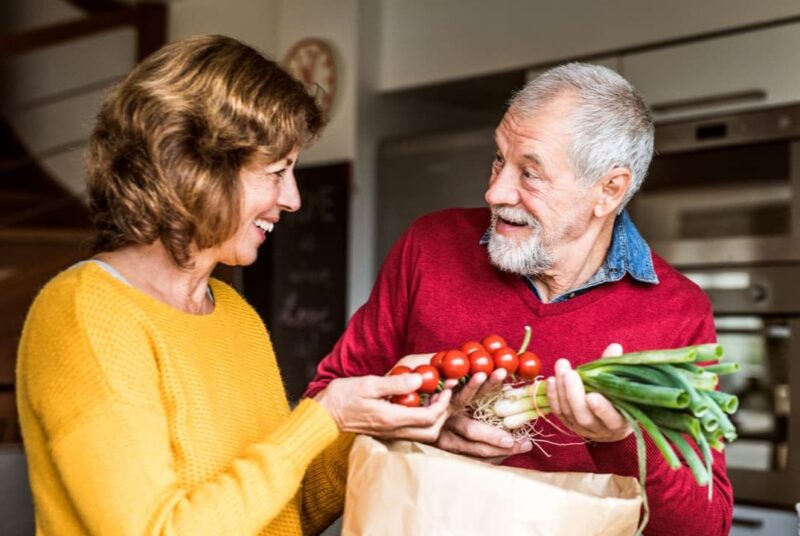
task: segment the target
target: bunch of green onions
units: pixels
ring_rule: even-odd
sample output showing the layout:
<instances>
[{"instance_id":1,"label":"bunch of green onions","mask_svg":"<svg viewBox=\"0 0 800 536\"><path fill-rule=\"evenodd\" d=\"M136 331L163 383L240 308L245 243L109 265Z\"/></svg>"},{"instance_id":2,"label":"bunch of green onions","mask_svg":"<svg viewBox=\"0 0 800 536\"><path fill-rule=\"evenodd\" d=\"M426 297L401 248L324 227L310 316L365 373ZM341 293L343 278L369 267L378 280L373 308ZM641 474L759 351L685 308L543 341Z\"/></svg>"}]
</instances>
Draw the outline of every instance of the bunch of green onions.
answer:
<instances>
[{"instance_id":1,"label":"bunch of green onions","mask_svg":"<svg viewBox=\"0 0 800 536\"><path fill-rule=\"evenodd\" d=\"M603 358L581 365L576 369L587 392L598 392L607 398L631 425L636 436L641 484L643 489L646 475L645 445L642 431L646 432L671 468L676 470L683 466L675 451L680 452L699 486L708 485L709 501L712 493L712 449L723 451L723 440L730 442L737 438L736 430L729 417L738 409L738 397L716 390L720 375L734 373L740 369L737 363L720 364L724 349L716 343L667 350L646 351ZM551 412L546 393L546 382L540 380L528 385L505 389L489 412L495 423L508 430L514 430ZM703 460L690 445L692 441L699 447ZM646 496L642 495L648 512Z\"/></svg>"}]
</instances>

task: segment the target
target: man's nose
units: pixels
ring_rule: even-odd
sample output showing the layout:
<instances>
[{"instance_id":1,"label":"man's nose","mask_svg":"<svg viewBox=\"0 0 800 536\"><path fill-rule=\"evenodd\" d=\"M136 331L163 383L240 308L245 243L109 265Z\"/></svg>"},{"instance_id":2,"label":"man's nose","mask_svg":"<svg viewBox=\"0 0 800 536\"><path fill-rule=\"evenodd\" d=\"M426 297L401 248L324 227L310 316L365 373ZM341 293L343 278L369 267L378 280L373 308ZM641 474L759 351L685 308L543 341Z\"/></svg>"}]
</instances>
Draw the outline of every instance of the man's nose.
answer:
<instances>
[{"instance_id":1,"label":"man's nose","mask_svg":"<svg viewBox=\"0 0 800 536\"><path fill-rule=\"evenodd\" d=\"M512 206L519 203L519 194L517 182L514 178L512 173L506 167L490 177L489 186L485 194L485 200L490 206L495 205L505 205Z\"/></svg>"}]
</instances>

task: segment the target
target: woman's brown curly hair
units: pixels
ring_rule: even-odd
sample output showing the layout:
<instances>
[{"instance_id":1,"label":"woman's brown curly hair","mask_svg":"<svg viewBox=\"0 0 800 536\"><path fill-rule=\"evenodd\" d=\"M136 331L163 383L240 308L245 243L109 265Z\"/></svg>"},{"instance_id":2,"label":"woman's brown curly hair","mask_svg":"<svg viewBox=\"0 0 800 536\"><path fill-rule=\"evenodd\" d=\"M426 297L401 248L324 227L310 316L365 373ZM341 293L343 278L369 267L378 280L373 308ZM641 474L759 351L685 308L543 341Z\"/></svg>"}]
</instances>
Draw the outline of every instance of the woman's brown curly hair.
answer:
<instances>
[{"instance_id":1,"label":"woman's brown curly hair","mask_svg":"<svg viewBox=\"0 0 800 536\"><path fill-rule=\"evenodd\" d=\"M191 266L192 251L219 245L236 231L240 208L240 170L250 164L276 162L296 148L305 146L317 136L324 123L320 110L300 82L255 50L231 38L215 35L190 38L169 44L145 59L107 96L98 115L87 153L88 193L95 230L94 252L112 251L131 244L151 244L159 239L180 267Z\"/></svg>"}]
</instances>

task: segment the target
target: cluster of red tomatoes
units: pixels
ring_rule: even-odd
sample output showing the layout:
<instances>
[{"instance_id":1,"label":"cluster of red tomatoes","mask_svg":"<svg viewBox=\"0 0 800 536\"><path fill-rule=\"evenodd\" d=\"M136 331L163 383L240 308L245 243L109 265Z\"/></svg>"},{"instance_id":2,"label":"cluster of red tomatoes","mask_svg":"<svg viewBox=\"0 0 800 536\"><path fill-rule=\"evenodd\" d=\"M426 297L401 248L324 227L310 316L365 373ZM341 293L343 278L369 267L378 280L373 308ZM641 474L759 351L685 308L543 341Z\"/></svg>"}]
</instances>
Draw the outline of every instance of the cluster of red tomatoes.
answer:
<instances>
[{"instance_id":1,"label":"cluster of red tomatoes","mask_svg":"<svg viewBox=\"0 0 800 536\"><path fill-rule=\"evenodd\" d=\"M533 379L539 375L541 367L540 358L532 352L526 351L518 354L514 349L510 348L501 336L492 334L485 337L480 341L468 341L458 349L437 352L432 358L429 365L420 365L414 369L401 365L392 369L389 374L393 375L413 372L421 375L424 381L417 392L392 397L391 402L411 407L419 406L421 402L420 394L431 394L441 390L443 386L442 378L460 380L465 379L469 376L482 372L488 376L495 370L502 368L506 370L509 378L526 380Z\"/></svg>"}]
</instances>

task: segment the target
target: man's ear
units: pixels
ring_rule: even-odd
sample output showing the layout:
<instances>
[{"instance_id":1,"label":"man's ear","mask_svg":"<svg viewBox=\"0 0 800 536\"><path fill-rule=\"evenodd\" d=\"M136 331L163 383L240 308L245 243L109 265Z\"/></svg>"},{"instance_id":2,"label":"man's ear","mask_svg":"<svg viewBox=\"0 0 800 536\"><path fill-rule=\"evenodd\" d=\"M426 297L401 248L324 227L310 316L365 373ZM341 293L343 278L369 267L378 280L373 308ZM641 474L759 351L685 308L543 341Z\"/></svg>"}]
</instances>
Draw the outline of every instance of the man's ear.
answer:
<instances>
[{"instance_id":1,"label":"man's ear","mask_svg":"<svg viewBox=\"0 0 800 536\"><path fill-rule=\"evenodd\" d=\"M594 215L599 218L604 217L612 213L616 213L631 185L631 173L629 169L624 167L618 167L612 169L600 179L597 186L599 189L599 195L594 207Z\"/></svg>"}]
</instances>

